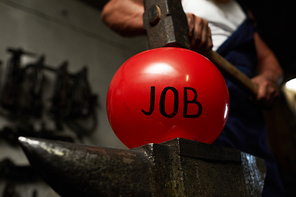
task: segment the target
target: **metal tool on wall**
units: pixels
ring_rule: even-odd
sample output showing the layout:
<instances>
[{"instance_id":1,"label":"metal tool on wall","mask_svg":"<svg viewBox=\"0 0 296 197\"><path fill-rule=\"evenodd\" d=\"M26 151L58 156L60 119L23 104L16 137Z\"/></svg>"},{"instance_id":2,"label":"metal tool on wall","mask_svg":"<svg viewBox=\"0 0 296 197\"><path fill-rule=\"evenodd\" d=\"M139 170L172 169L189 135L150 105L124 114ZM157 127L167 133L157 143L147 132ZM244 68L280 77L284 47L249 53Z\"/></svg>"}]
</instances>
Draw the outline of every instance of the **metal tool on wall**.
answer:
<instances>
[{"instance_id":1,"label":"metal tool on wall","mask_svg":"<svg viewBox=\"0 0 296 197\"><path fill-rule=\"evenodd\" d=\"M7 50L11 55L6 68L4 84L1 88L0 108L2 118L7 120L6 125L0 128L0 144L9 145L6 149L15 148L19 148L18 136L34 137L61 141L74 142L76 139L75 134L80 138L91 134L94 130L97 124L96 108L97 100L97 95L93 94L91 90L91 86L88 81L87 70L86 66L76 73L71 73L66 70L66 74L70 77L61 79L69 88L65 90L60 88L56 88L56 94L61 95L67 93L61 102L64 102L67 107L67 114L59 120L61 124L67 124L71 131L75 132L74 135L59 130L55 128L47 128L51 123L50 117L46 117L48 113L47 103L50 99L43 97L44 92L50 90L50 81L47 74L60 74L60 70L46 64L46 60L45 55L39 55L26 51L21 48L8 48ZM1 183L5 183L6 185L1 196L22 196L27 194L18 193L19 188L28 188L29 192L31 187L37 185L41 182L44 183L31 166L20 166L16 165L8 158L0 162L0 173ZM37 196L37 190L32 193L33 196ZM62 111L57 111L57 118L62 116L58 114ZM22 56L28 56L28 59L23 59ZM53 102L51 107L58 103ZM75 116L72 116L73 112L75 112ZM60 105L57 108L61 110Z\"/></svg>"},{"instance_id":2,"label":"metal tool on wall","mask_svg":"<svg viewBox=\"0 0 296 197\"><path fill-rule=\"evenodd\" d=\"M63 126L62 123L66 123L68 127L76 133L79 138L89 135L93 132L97 125L96 107L97 105L97 95L92 93L90 85L87 78L87 68L85 67L80 71L74 74L70 74L68 71L68 61L62 63L56 71L56 78L53 95L51 99L52 104L51 106L50 113L52 114L56 124L56 128L59 130L63 130ZM89 120L92 122L86 125L78 122L81 120Z\"/></svg>"},{"instance_id":3,"label":"metal tool on wall","mask_svg":"<svg viewBox=\"0 0 296 197\"><path fill-rule=\"evenodd\" d=\"M21 110L23 114L30 115L37 118L41 118L43 110L43 90L44 86L43 86L45 78L44 73L45 57L43 54L35 63L29 64L22 70L24 70L24 74L27 79L27 83L26 84L23 88L27 90L24 90L24 95L22 96L21 105Z\"/></svg>"},{"instance_id":4,"label":"metal tool on wall","mask_svg":"<svg viewBox=\"0 0 296 197\"><path fill-rule=\"evenodd\" d=\"M7 51L12 54L12 56L8 62L7 65L7 69L5 77L4 83L1 94L1 105L3 108L13 112L16 112L19 108L19 101L22 87L21 86L23 79L24 76L23 69L21 66L21 57L24 55L32 57L36 57L36 54L29 52L27 52L22 49L21 48L17 49L8 48Z\"/></svg>"},{"instance_id":5,"label":"metal tool on wall","mask_svg":"<svg viewBox=\"0 0 296 197\"><path fill-rule=\"evenodd\" d=\"M45 88L44 83L46 79L46 72L56 73L55 88L53 94L50 112L56 124L56 130L63 130L63 124L67 124L70 129L80 138L86 135L90 135L95 129L97 125L96 107L97 101L97 95L92 93L87 74L87 68L85 65L82 70L72 74L67 71L68 62L64 62L59 69L50 66L45 63L45 55L37 56L37 54L25 51L21 48L8 48L7 50L11 55L6 68L4 84L1 91L1 96L0 100L1 106L4 111L3 115L15 124L21 124L14 127L5 127L15 131L9 136L13 136L14 140L8 137L7 129L2 130L0 136L3 139L13 142L19 135L25 135L26 132L18 132L25 130L31 130L30 126L21 130L17 128L21 127L25 127L32 124L33 119L39 120L44 119L44 115L48 115L48 109L43 108L46 101L43 97L43 93ZM37 60L31 63L25 64L22 60L22 56L27 56ZM50 138L57 135L54 133L49 136L47 132L46 136ZM27 136L35 136L35 130L33 131Z\"/></svg>"}]
</instances>

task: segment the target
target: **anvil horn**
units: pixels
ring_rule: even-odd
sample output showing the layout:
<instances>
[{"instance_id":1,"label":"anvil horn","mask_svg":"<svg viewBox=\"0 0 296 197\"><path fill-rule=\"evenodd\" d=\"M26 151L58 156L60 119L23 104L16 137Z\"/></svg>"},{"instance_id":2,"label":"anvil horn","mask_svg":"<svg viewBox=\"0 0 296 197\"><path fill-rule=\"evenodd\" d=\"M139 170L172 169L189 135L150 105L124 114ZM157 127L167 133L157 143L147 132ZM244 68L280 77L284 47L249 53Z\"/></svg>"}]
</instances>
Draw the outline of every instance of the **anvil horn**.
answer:
<instances>
[{"instance_id":1,"label":"anvil horn","mask_svg":"<svg viewBox=\"0 0 296 197\"><path fill-rule=\"evenodd\" d=\"M126 150L80 145L71 143L21 137L18 139L31 164L49 185L58 193L63 197L72 196L86 196L90 197L95 196L148 196L152 197L175 196L261 196L266 172L265 165L263 160L238 150L201 143L183 139L176 139L159 144L149 144L130 150Z\"/></svg>"},{"instance_id":2,"label":"anvil horn","mask_svg":"<svg viewBox=\"0 0 296 197\"><path fill-rule=\"evenodd\" d=\"M149 190L150 180L152 176L149 166L148 159L140 153L136 151L131 151L108 148L93 147L69 143L39 139L20 137L19 140L24 151L28 159L31 164L45 181L58 193L63 196L86 196L90 197L95 196L120 196L129 193L133 196L151 196Z\"/></svg>"}]
</instances>

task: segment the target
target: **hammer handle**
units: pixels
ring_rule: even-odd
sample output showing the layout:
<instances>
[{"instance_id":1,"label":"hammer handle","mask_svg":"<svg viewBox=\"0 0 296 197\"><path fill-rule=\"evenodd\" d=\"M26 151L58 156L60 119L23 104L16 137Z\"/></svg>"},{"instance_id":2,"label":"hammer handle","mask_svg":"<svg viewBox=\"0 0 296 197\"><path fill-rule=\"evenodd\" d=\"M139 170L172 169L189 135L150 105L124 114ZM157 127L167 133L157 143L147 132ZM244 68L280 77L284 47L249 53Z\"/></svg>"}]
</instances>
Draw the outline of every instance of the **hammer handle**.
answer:
<instances>
[{"instance_id":1,"label":"hammer handle","mask_svg":"<svg viewBox=\"0 0 296 197\"><path fill-rule=\"evenodd\" d=\"M258 93L258 87L251 81L249 77L248 77L234 66L219 54L213 51L211 51L208 56L209 60L211 60L225 77L232 81L233 83L237 85L241 88L243 89L249 94L254 97L256 97Z\"/></svg>"},{"instance_id":2,"label":"hammer handle","mask_svg":"<svg viewBox=\"0 0 296 197\"><path fill-rule=\"evenodd\" d=\"M144 0L144 5L145 11L143 15L143 21L144 27L147 31L149 47L151 48L155 48L167 46L179 46L185 48L190 49L190 43L188 35L189 30L186 15L184 11L180 0ZM248 94L254 97L257 97L257 86L243 73L216 52L211 51L208 56L208 57L218 68L224 75L226 77L241 88L245 90Z\"/></svg>"}]
</instances>

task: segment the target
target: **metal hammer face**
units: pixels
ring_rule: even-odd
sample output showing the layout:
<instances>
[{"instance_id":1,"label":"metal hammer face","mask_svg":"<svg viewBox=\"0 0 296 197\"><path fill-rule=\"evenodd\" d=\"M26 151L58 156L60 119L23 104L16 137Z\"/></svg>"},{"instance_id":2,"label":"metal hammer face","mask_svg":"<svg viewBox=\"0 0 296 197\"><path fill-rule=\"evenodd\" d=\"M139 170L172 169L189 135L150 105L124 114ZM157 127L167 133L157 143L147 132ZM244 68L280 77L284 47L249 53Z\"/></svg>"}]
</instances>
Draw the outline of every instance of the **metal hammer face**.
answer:
<instances>
[{"instance_id":1,"label":"metal hammer face","mask_svg":"<svg viewBox=\"0 0 296 197\"><path fill-rule=\"evenodd\" d=\"M187 18L182 8L181 1L179 0L144 0L144 5L145 11L143 15L143 21L145 30L146 29L148 36L148 41L150 49L167 46L176 46L185 48L190 49L190 44L188 36L188 32L189 30L187 22Z\"/></svg>"}]
</instances>

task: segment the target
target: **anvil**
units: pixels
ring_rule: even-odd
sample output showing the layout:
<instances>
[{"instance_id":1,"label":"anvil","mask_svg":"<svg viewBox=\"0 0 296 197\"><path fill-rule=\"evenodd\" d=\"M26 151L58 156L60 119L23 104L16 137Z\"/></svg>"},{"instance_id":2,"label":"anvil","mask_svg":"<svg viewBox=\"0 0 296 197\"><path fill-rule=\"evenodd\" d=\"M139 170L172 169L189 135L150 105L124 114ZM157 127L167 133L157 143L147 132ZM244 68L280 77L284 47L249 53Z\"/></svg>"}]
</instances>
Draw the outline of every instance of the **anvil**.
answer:
<instances>
[{"instance_id":1,"label":"anvil","mask_svg":"<svg viewBox=\"0 0 296 197\"><path fill-rule=\"evenodd\" d=\"M21 145L31 164L45 181L59 194L64 197L83 196L93 197L96 196L128 196L138 197L196 196L261 196L263 188L266 171L265 166L265 162L261 159L235 149L226 148L183 139L176 139L159 144L149 144L129 150L125 150L92 146L80 145L72 143L46 140L41 139L20 137Z\"/></svg>"}]
</instances>

